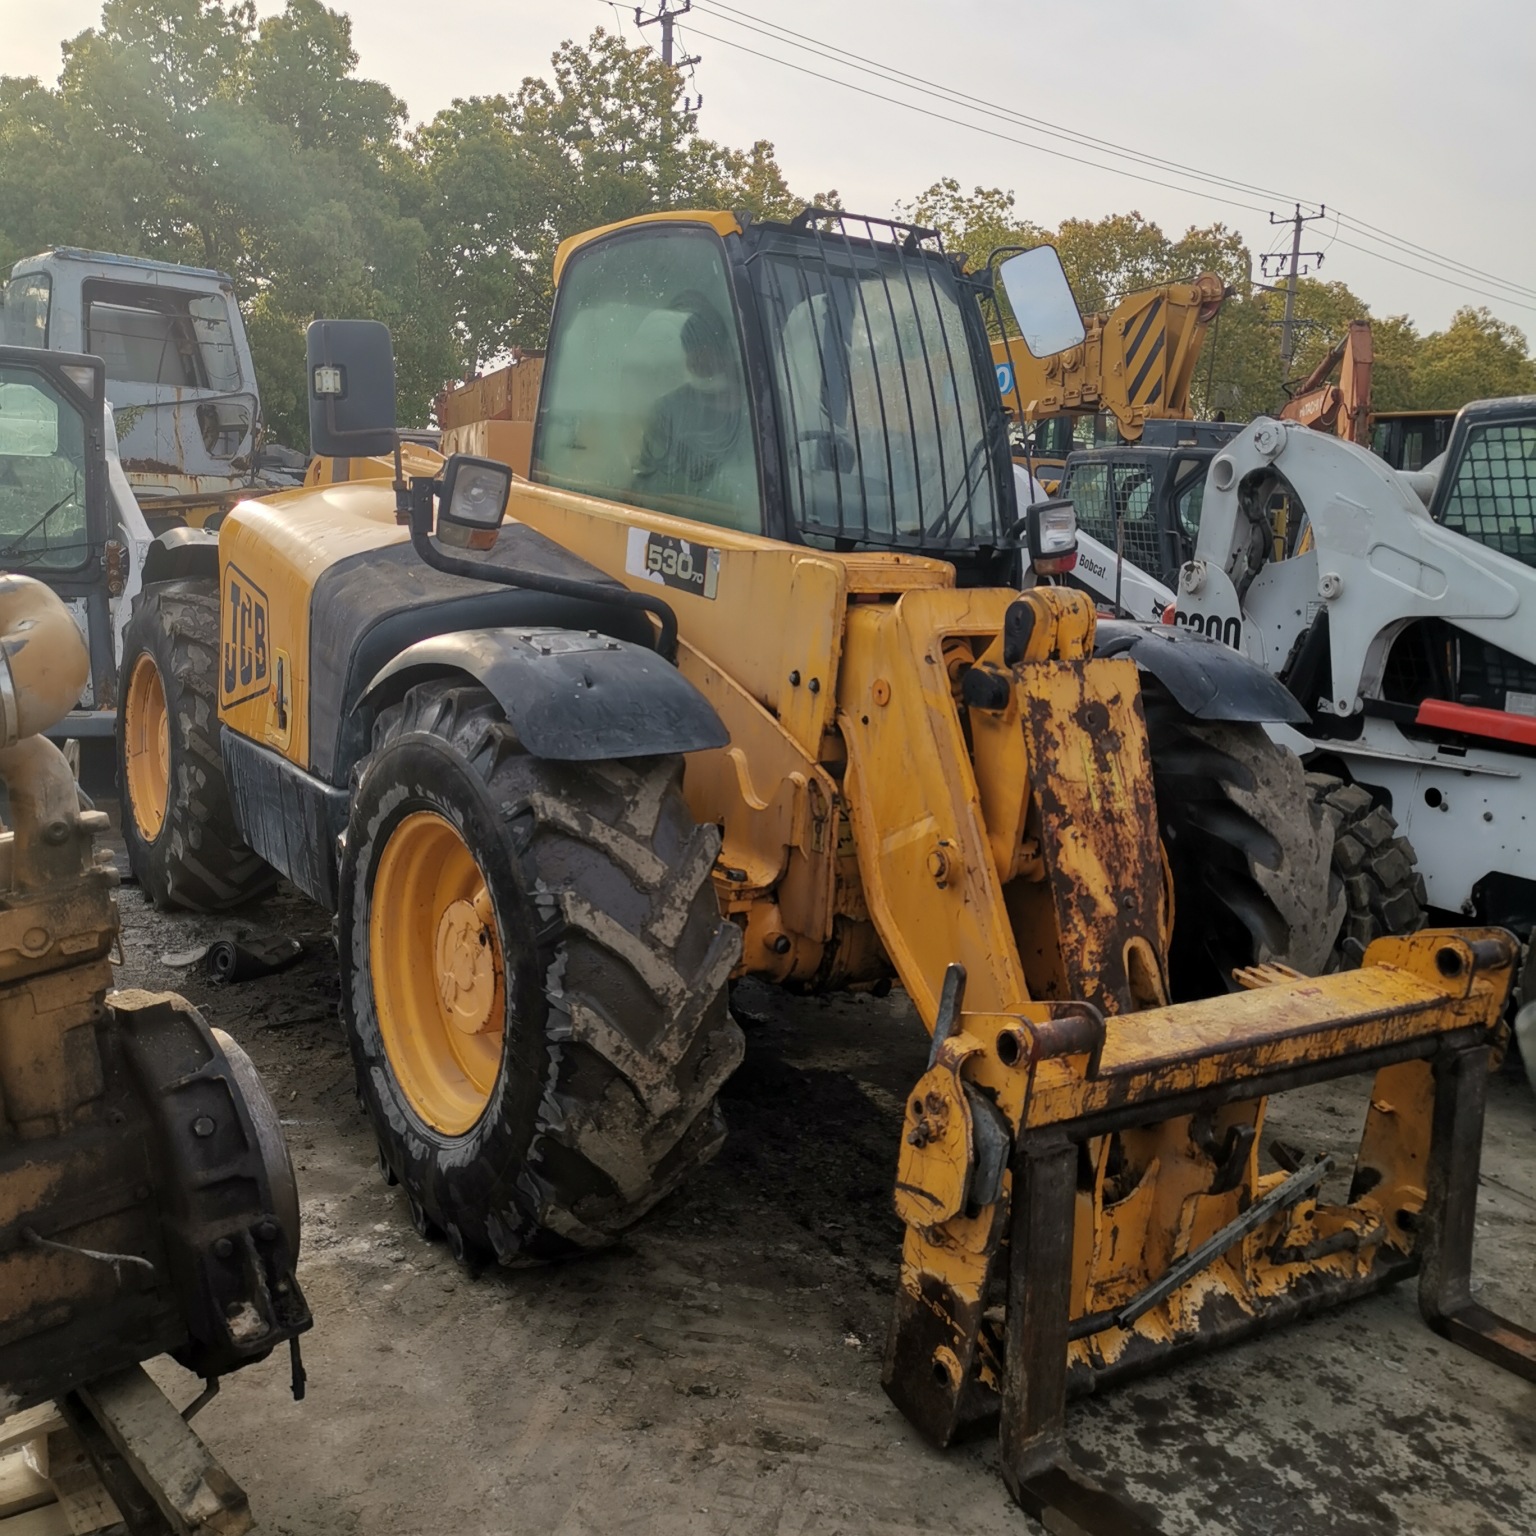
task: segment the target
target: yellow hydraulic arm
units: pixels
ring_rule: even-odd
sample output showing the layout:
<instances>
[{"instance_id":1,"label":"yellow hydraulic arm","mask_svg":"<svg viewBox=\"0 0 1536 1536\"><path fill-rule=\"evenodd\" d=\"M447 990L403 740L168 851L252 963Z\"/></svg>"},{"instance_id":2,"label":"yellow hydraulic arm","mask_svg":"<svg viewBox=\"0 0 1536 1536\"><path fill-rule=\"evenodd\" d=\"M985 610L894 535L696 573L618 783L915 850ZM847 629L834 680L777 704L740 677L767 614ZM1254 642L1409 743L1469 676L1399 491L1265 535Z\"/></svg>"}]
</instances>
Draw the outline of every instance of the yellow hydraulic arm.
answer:
<instances>
[{"instance_id":1,"label":"yellow hydraulic arm","mask_svg":"<svg viewBox=\"0 0 1536 1536\"><path fill-rule=\"evenodd\" d=\"M1218 276L1208 272L1192 283L1173 283L1127 295L1113 310L1084 317L1084 343L1043 359L1034 359L1017 336L994 341L992 349L1005 407L1019 419L1032 422L1061 414L1112 413L1124 440L1139 441L1146 419L1188 419L1190 387L1207 330L1229 292Z\"/></svg>"}]
</instances>

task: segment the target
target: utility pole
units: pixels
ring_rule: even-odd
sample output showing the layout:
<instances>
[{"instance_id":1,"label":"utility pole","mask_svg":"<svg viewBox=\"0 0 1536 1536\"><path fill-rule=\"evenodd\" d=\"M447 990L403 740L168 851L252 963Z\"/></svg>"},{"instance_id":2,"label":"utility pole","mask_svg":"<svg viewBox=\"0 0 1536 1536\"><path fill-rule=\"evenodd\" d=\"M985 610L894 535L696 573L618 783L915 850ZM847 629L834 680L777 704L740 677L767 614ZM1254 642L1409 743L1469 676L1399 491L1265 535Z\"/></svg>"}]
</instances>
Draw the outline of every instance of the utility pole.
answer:
<instances>
[{"instance_id":1,"label":"utility pole","mask_svg":"<svg viewBox=\"0 0 1536 1536\"><path fill-rule=\"evenodd\" d=\"M645 16L641 7L635 7L635 21L637 28L659 23L661 27L661 56L664 63L685 70L701 61L697 55L674 60L674 23L676 18L686 14L691 10L692 0L684 0L673 9L673 0L660 0L660 7L654 16ZM684 111L696 110L701 100L691 105L685 100Z\"/></svg>"},{"instance_id":2,"label":"utility pole","mask_svg":"<svg viewBox=\"0 0 1536 1536\"><path fill-rule=\"evenodd\" d=\"M636 29L659 23L661 30L661 58L665 65L690 72L701 59L697 56L674 57L674 22L691 10L692 0L658 0L658 9L654 15L647 16L639 4L634 9ZM680 104L683 119L702 108L702 93L690 99L685 91ZM679 129L679 118L669 114L664 130L669 148L675 145ZM670 188L664 175L661 189L663 204L670 200Z\"/></svg>"},{"instance_id":3,"label":"utility pole","mask_svg":"<svg viewBox=\"0 0 1536 1536\"><path fill-rule=\"evenodd\" d=\"M1318 214L1303 216L1297 204L1292 216L1282 218L1270 213L1271 225L1289 223L1294 227L1286 283L1286 294L1281 339L1282 374L1288 377L1294 352L1294 311L1298 275L1312 269L1300 267L1303 259L1321 266L1324 258L1322 252L1301 253L1300 247L1304 225L1323 218L1327 212L1325 206L1320 204ZM1264 276L1269 276L1268 264L1272 257L1266 256L1260 259Z\"/></svg>"}]
</instances>

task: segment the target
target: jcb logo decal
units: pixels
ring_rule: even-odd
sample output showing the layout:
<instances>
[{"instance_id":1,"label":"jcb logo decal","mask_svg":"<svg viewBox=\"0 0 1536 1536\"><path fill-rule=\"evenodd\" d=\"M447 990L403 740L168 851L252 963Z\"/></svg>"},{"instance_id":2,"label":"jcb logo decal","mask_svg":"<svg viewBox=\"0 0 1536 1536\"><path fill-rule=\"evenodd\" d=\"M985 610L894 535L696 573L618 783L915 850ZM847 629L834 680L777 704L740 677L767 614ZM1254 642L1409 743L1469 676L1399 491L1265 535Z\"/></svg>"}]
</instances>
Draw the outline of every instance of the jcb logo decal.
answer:
<instances>
[{"instance_id":1,"label":"jcb logo decal","mask_svg":"<svg viewBox=\"0 0 1536 1536\"><path fill-rule=\"evenodd\" d=\"M222 703L227 707L265 692L269 681L269 622L266 594L234 565L226 567L222 629Z\"/></svg>"}]
</instances>

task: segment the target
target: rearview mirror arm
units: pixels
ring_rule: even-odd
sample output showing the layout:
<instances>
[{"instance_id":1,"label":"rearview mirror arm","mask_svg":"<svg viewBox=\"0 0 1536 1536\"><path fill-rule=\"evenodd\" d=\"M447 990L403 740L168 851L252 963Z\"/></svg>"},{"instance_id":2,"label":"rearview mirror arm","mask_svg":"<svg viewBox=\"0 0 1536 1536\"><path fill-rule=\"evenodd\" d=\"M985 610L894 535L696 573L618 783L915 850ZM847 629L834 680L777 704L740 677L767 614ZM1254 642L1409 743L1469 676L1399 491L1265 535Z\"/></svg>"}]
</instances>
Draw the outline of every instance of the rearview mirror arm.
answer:
<instances>
[{"instance_id":1,"label":"rearview mirror arm","mask_svg":"<svg viewBox=\"0 0 1536 1536\"><path fill-rule=\"evenodd\" d=\"M675 612L668 603L657 597L580 579L562 577L448 555L432 538L435 499L441 489L441 481L428 477L412 477L406 492L406 514L413 550L429 566L447 574L646 612L657 619L659 626L655 649L666 661L676 662L678 627Z\"/></svg>"}]
</instances>

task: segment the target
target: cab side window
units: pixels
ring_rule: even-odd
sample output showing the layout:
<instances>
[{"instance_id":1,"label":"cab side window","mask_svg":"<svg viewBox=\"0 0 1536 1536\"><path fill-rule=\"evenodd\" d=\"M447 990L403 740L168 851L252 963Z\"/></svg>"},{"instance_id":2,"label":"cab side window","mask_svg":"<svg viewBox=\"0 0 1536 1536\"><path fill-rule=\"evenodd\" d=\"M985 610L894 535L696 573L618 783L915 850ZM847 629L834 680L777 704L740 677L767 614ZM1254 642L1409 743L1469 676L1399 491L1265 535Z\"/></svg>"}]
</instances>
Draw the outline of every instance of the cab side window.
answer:
<instances>
[{"instance_id":1,"label":"cab side window","mask_svg":"<svg viewBox=\"0 0 1536 1536\"><path fill-rule=\"evenodd\" d=\"M6 287L4 297L4 313L0 320L0 338L11 345L41 348L47 347L51 284L51 278L45 273L33 273L13 278Z\"/></svg>"},{"instance_id":2,"label":"cab side window","mask_svg":"<svg viewBox=\"0 0 1536 1536\"><path fill-rule=\"evenodd\" d=\"M1536 427L1525 424L1486 424L1472 427L1441 518L1445 526L1525 563L1536 566Z\"/></svg>"},{"instance_id":3,"label":"cab side window","mask_svg":"<svg viewBox=\"0 0 1536 1536\"><path fill-rule=\"evenodd\" d=\"M758 466L744 364L720 241L711 231L663 226L598 242L573 254L560 283L533 452L532 479L542 483L725 527L761 533L762 513Z\"/></svg>"},{"instance_id":4,"label":"cab side window","mask_svg":"<svg viewBox=\"0 0 1536 1536\"><path fill-rule=\"evenodd\" d=\"M85 420L44 374L22 367L0 366L0 567L41 573L77 570L91 555L86 519L87 446Z\"/></svg>"}]
</instances>

